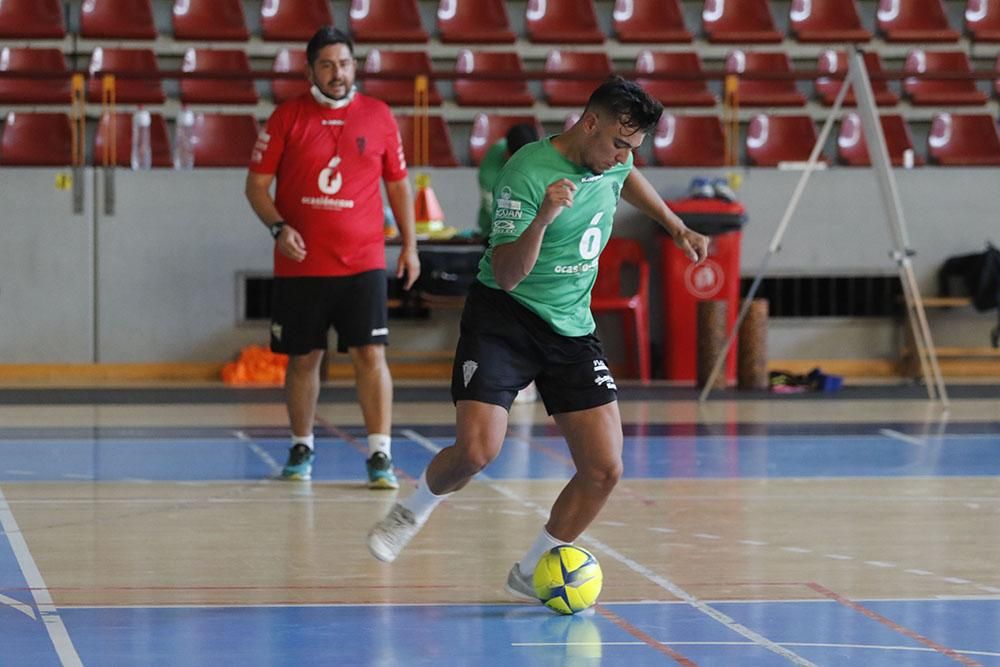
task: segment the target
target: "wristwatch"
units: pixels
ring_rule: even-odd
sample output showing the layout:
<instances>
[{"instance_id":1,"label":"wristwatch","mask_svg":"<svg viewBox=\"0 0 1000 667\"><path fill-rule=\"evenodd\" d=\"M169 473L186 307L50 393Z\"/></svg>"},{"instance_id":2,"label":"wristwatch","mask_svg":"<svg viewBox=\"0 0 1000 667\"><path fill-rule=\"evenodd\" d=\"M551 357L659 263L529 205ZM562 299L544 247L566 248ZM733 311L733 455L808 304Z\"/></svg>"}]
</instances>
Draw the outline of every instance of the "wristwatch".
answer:
<instances>
[{"instance_id":1,"label":"wristwatch","mask_svg":"<svg viewBox=\"0 0 1000 667\"><path fill-rule=\"evenodd\" d=\"M272 237L276 240L280 234L286 223L283 221L279 221L267 227Z\"/></svg>"}]
</instances>

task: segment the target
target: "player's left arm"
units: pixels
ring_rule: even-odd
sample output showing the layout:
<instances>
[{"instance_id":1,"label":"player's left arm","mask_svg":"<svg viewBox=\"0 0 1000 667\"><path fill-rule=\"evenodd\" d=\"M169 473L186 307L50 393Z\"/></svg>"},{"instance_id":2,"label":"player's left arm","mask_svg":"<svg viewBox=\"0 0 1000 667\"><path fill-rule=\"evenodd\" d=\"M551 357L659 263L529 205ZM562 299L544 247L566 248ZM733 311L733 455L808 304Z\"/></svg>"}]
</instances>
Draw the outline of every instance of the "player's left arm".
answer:
<instances>
[{"instance_id":1,"label":"player's left arm","mask_svg":"<svg viewBox=\"0 0 1000 667\"><path fill-rule=\"evenodd\" d=\"M637 169L633 168L625 179L621 194L623 199L660 224L671 236L678 247L694 262L699 262L707 258L708 246L708 238L687 227L677 215L672 212L650 183Z\"/></svg>"},{"instance_id":2,"label":"player's left arm","mask_svg":"<svg viewBox=\"0 0 1000 667\"><path fill-rule=\"evenodd\" d=\"M404 289L410 289L420 275L420 263L416 243L414 208L412 204L413 196L408 177L393 181L389 181L385 183L388 200L399 229L402 245L396 271L396 277L402 279L405 273Z\"/></svg>"}]
</instances>

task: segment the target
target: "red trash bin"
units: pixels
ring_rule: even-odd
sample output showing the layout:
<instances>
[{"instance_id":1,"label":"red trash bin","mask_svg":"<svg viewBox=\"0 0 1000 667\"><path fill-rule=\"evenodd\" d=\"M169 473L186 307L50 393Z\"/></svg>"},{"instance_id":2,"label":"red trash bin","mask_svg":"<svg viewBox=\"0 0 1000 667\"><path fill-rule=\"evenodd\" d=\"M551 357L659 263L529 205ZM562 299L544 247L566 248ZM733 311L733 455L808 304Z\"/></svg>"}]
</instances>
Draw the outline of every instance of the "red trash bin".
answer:
<instances>
[{"instance_id":1,"label":"red trash bin","mask_svg":"<svg viewBox=\"0 0 1000 667\"><path fill-rule=\"evenodd\" d=\"M663 270L664 331L664 377L671 380L696 381L697 305L699 301L718 300L727 301L727 331L731 331L737 317L740 298L740 268L741 228L746 219L743 206L737 202L727 202L719 199L690 198L667 201L668 206L692 229L710 237L708 258L700 264L693 264L667 235L661 238L661 255ZM736 348L734 344L727 355L725 374L727 382L736 382Z\"/></svg>"}]
</instances>

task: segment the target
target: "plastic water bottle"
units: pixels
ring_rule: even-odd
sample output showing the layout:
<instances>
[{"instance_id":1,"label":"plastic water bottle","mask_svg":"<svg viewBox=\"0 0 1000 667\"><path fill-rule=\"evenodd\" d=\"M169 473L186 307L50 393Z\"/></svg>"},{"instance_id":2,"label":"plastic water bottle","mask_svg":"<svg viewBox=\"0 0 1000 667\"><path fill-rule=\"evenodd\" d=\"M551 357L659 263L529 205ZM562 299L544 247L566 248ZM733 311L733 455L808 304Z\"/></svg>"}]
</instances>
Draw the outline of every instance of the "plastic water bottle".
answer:
<instances>
[{"instance_id":1,"label":"plastic water bottle","mask_svg":"<svg viewBox=\"0 0 1000 667\"><path fill-rule=\"evenodd\" d=\"M176 120L174 154L174 168L180 170L191 170L194 166L194 131L195 117L193 111L183 106Z\"/></svg>"},{"instance_id":2,"label":"plastic water bottle","mask_svg":"<svg viewBox=\"0 0 1000 667\"><path fill-rule=\"evenodd\" d=\"M133 170L149 170L152 165L152 155L150 135L151 121L151 114L140 105L132 117L131 166Z\"/></svg>"}]
</instances>

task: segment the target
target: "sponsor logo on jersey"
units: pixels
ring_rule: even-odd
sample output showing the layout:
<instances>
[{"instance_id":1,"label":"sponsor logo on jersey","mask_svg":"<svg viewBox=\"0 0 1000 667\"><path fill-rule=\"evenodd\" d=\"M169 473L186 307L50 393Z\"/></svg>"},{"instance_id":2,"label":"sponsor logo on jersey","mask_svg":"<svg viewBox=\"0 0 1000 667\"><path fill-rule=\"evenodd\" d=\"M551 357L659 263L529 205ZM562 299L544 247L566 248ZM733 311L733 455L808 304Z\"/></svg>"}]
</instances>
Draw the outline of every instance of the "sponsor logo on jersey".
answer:
<instances>
[{"instance_id":1,"label":"sponsor logo on jersey","mask_svg":"<svg viewBox=\"0 0 1000 667\"><path fill-rule=\"evenodd\" d=\"M341 126L345 125L345 121L342 119L321 119L321 124L325 126L329 125L336 126Z\"/></svg>"},{"instance_id":2,"label":"sponsor logo on jersey","mask_svg":"<svg viewBox=\"0 0 1000 667\"><path fill-rule=\"evenodd\" d=\"M496 204L498 209L508 209L520 211L522 202L510 199L512 194L510 188L505 186L501 191L501 196L497 199Z\"/></svg>"},{"instance_id":3,"label":"sponsor logo on jersey","mask_svg":"<svg viewBox=\"0 0 1000 667\"><path fill-rule=\"evenodd\" d=\"M318 188L323 194L330 195L334 195L341 189L343 182L343 178L341 174L337 169L341 161L340 155L334 155L328 163L327 167L321 170L318 177Z\"/></svg>"},{"instance_id":4,"label":"sponsor logo on jersey","mask_svg":"<svg viewBox=\"0 0 1000 667\"><path fill-rule=\"evenodd\" d=\"M595 182L602 179L604 176L603 172L600 174L595 174L581 178L581 183L588 183Z\"/></svg>"},{"instance_id":5,"label":"sponsor logo on jersey","mask_svg":"<svg viewBox=\"0 0 1000 667\"><path fill-rule=\"evenodd\" d=\"M474 361L470 360L463 362L462 368L464 385L467 388L478 367L478 363Z\"/></svg>"},{"instance_id":6,"label":"sponsor logo on jersey","mask_svg":"<svg viewBox=\"0 0 1000 667\"><path fill-rule=\"evenodd\" d=\"M594 359L593 362L593 369L595 372L602 371L607 371L608 368L604 360L600 359Z\"/></svg>"},{"instance_id":7,"label":"sponsor logo on jersey","mask_svg":"<svg viewBox=\"0 0 1000 667\"><path fill-rule=\"evenodd\" d=\"M596 260L570 265L559 265L554 268L554 272L558 274L573 274L589 272L597 269L598 261Z\"/></svg>"},{"instance_id":8,"label":"sponsor logo on jersey","mask_svg":"<svg viewBox=\"0 0 1000 667\"><path fill-rule=\"evenodd\" d=\"M389 334L389 330L386 326L381 328L375 328L371 330L371 336L375 337L380 336L385 336Z\"/></svg>"},{"instance_id":9,"label":"sponsor logo on jersey","mask_svg":"<svg viewBox=\"0 0 1000 667\"><path fill-rule=\"evenodd\" d=\"M354 200L323 197L304 196L300 199L302 204L316 208L327 209L352 209L355 203Z\"/></svg>"},{"instance_id":10,"label":"sponsor logo on jersey","mask_svg":"<svg viewBox=\"0 0 1000 667\"><path fill-rule=\"evenodd\" d=\"M504 220L495 220L492 226L492 233L504 235L509 234L514 234L516 230L516 226L513 222Z\"/></svg>"},{"instance_id":11,"label":"sponsor logo on jersey","mask_svg":"<svg viewBox=\"0 0 1000 667\"><path fill-rule=\"evenodd\" d=\"M617 387L613 378L609 375L599 375L594 379L594 383L598 385L598 386L602 385L606 386L609 390L617 390Z\"/></svg>"},{"instance_id":12,"label":"sponsor logo on jersey","mask_svg":"<svg viewBox=\"0 0 1000 667\"><path fill-rule=\"evenodd\" d=\"M358 150L359 154L364 154L366 146L366 139L363 135L356 138L356 143Z\"/></svg>"}]
</instances>

